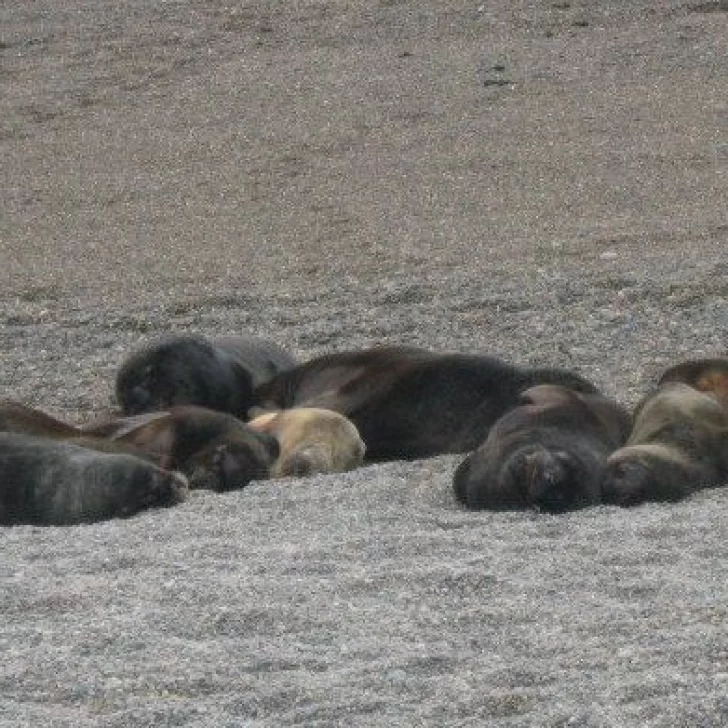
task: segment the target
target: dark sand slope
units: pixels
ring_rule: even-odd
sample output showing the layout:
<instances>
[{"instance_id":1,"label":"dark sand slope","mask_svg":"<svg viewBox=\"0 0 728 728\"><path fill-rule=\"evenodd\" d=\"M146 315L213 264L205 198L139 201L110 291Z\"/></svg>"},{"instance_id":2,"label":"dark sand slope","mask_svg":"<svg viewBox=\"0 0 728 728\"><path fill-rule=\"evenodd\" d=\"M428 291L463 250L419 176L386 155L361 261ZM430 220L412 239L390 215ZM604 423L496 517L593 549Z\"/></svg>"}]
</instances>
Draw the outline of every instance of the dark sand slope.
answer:
<instances>
[{"instance_id":1,"label":"dark sand slope","mask_svg":"<svg viewBox=\"0 0 728 728\"><path fill-rule=\"evenodd\" d=\"M107 413L117 365L141 341L170 331L245 332L272 339L300 357L383 342L492 353L520 363L572 367L631 405L669 363L725 351L728 320L727 136L728 18L724 3L648 2L337 2L35 0L0 7L0 152L3 186L0 220L0 385L5 395L77 422ZM260 484L229 495L195 493L181 506L117 522L67 529L13 528L0 531L0 721L7 726L268 726L303 725L684 726L728 724L728 493L719 489L671 506L591 509L561 517L463 512L454 505L449 484L459 458L440 458L299 481Z\"/></svg>"}]
</instances>

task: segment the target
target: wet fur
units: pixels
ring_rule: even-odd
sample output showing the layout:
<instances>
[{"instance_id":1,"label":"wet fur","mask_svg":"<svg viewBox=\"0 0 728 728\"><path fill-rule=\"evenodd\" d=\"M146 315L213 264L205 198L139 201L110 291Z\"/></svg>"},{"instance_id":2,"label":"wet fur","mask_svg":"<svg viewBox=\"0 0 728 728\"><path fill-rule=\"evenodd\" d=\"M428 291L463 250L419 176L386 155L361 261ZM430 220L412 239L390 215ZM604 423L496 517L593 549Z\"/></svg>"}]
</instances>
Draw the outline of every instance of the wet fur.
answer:
<instances>
[{"instance_id":1,"label":"wet fur","mask_svg":"<svg viewBox=\"0 0 728 728\"><path fill-rule=\"evenodd\" d=\"M492 357L460 354L439 354L411 347L389 347L325 355L281 374L255 389L255 405L278 408L319 407L340 412L354 423L366 445L368 460L412 459L446 453L466 452L482 444L492 424L508 410L517 404L520 393L535 384L552 383L564 384L582 392L595 392L595 387L576 373L555 369L522 369Z\"/></svg>"},{"instance_id":2,"label":"wet fur","mask_svg":"<svg viewBox=\"0 0 728 728\"><path fill-rule=\"evenodd\" d=\"M172 505L186 498L187 482L180 474L165 471L138 458L124 454L107 454L62 441L22 434L2 433L0 437L0 525L69 525L94 522L111 518L129 516L147 508Z\"/></svg>"},{"instance_id":3,"label":"wet fur","mask_svg":"<svg viewBox=\"0 0 728 728\"><path fill-rule=\"evenodd\" d=\"M232 415L192 405L172 407L165 411L120 418L92 424L82 428L83 432L93 437L104 438L130 445L152 457L162 467L181 471L189 477L190 487L224 491L242 488L252 480L268 477L271 466L279 454L279 444L273 436L254 430Z\"/></svg>"},{"instance_id":4,"label":"wet fur","mask_svg":"<svg viewBox=\"0 0 728 728\"><path fill-rule=\"evenodd\" d=\"M341 414L320 408L294 408L261 415L250 421L250 427L275 437L280 445L280 454L271 470L271 477L304 476L320 473L340 472L357 467L363 461L365 446L354 424Z\"/></svg>"},{"instance_id":5,"label":"wet fur","mask_svg":"<svg viewBox=\"0 0 728 728\"><path fill-rule=\"evenodd\" d=\"M230 413L243 419L252 403L252 390L278 373L294 366L295 362L289 354L274 343L252 337L221 337L210 339L200 335L180 335L166 337L153 341L130 355L119 369L116 380L116 396L124 414L130 415L163 410L171 406L192 404Z\"/></svg>"},{"instance_id":6,"label":"wet fur","mask_svg":"<svg viewBox=\"0 0 728 728\"><path fill-rule=\"evenodd\" d=\"M540 385L524 392L519 405L501 417L494 425L484 443L464 460L454 473L453 488L457 500L472 509L510 510L531 508L549 512L561 512L600 503L600 489L607 457L625 441L630 431L630 418L626 410L614 401L600 395L579 393L558 385Z\"/></svg>"},{"instance_id":7,"label":"wet fur","mask_svg":"<svg viewBox=\"0 0 728 728\"><path fill-rule=\"evenodd\" d=\"M633 506L649 501L679 501L699 489L723 484L728 478L728 411L712 396L681 382L666 382L644 400L636 410L633 430L625 446L610 456L603 486L603 502L624 506Z\"/></svg>"}]
</instances>

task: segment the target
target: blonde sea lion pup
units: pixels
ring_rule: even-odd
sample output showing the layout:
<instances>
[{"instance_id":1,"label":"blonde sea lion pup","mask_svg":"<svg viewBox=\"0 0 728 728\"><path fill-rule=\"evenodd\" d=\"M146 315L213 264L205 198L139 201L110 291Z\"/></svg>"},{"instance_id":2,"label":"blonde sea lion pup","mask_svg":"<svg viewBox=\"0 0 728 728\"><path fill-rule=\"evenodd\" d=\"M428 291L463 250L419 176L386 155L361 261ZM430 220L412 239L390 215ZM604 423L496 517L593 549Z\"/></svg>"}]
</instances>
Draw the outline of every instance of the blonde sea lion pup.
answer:
<instances>
[{"instance_id":1,"label":"blonde sea lion pup","mask_svg":"<svg viewBox=\"0 0 728 728\"><path fill-rule=\"evenodd\" d=\"M633 506L649 501L677 501L702 488L720 485L728 480L728 412L717 399L684 383L672 382L663 385L647 397L637 408L632 432L625 446L616 451L608 458L606 475L602 487L603 502L624 506Z\"/></svg>"},{"instance_id":2,"label":"blonde sea lion pup","mask_svg":"<svg viewBox=\"0 0 728 728\"><path fill-rule=\"evenodd\" d=\"M320 473L340 472L354 468L362 463L365 451L365 445L355 425L341 414L321 408L295 408L287 410L275 411L257 416L248 423L251 428L274 436L280 444L280 455L271 468L271 477L304 476Z\"/></svg>"}]
</instances>

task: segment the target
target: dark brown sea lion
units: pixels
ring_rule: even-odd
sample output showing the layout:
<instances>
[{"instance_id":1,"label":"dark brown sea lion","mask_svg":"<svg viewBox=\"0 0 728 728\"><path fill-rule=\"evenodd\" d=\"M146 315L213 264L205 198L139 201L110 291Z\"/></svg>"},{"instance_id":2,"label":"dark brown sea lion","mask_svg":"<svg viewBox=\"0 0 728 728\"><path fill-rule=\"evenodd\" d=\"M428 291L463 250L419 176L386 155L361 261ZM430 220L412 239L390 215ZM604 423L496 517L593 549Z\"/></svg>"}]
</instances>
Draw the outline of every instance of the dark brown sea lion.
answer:
<instances>
[{"instance_id":1,"label":"dark brown sea lion","mask_svg":"<svg viewBox=\"0 0 728 728\"><path fill-rule=\"evenodd\" d=\"M187 492L187 481L181 474L165 471L141 459L125 454L107 454L66 442L23 434L1 433L0 438L0 524L71 525L129 516L147 508L172 505L184 499Z\"/></svg>"},{"instance_id":2,"label":"dark brown sea lion","mask_svg":"<svg viewBox=\"0 0 728 728\"><path fill-rule=\"evenodd\" d=\"M279 454L279 444L273 436L252 429L232 415L192 405L169 407L166 411L148 413L91 424L81 428L85 434L127 444L153 457L160 466L169 470L179 470L188 476L191 488L204 488L220 491L225 491L242 488L252 480L268 477L271 466Z\"/></svg>"},{"instance_id":3,"label":"dark brown sea lion","mask_svg":"<svg viewBox=\"0 0 728 728\"><path fill-rule=\"evenodd\" d=\"M160 464L157 459L135 447L131 444L92 436L81 428L61 420L42 411L12 400L6 399L0 401L0 432L31 435L59 440L64 440L73 444L102 452L134 455L148 461Z\"/></svg>"},{"instance_id":4,"label":"dark brown sea lion","mask_svg":"<svg viewBox=\"0 0 728 728\"><path fill-rule=\"evenodd\" d=\"M209 339L200 335L173 335L153 341L130 355L119 369L116 380L116 396L124 414L133 414L163 410L171 406L193 404L232 414L243 419L252 403L253 389L277 374L295 366L295 361L287 352L272 342L252 337L221 337Z\"/></svg>"},{"instance_id":5,"label":"dark brown sea lion","mask_svg":"<svg viewBox=\"0 0 728 728\"><path fill-rule=\"evenodd\" d=\"M317 473L333 473L353 469L363 462L365 446L354 424L341 414L320 408L294 408L259 415L249 422L250 427L275 437L280 445L280 453L271 470L271 477L305 476Z\"/></svg>"},{"instance_id":6,"label":"dark brown sea lion","mask_svg":"<svg viewBox=\"0 0 728 728\"><path fill-rule=\"evenodd\" d=\"M492 357L451 353L441 354L410 347L387 347L325 355L282 373L257 388L255 394L256 404L265 408L318 407L337 411L353 421L365 443L368 460L412 459L444 453L465 452L482 444L492 424L509 409L516 405L521 391L540 383L559 383L583 392L596 392L593 385L575 373L556 369L522 369Z\"/></svg>"},{"instance_id":7,"label":"dark brown sea lion","mask_svg":"<svg viewBox=\"0 0 728 728\"><path fill-rule=\"evenodd\" d=\"M603 487L603 499L605 503L627 506L638 505L647 501L678 501L699 489L719 485L728 481L728 411L713 397L681 382L664 383L637 407L632 432L626 444L609 457Z\"/></svg>"},{"instance_id":8,"label":"dark brown sea lion","mask_svg":"<svg viewBox=\"0 0 728 728\"><path fill-rule=\"evenodd\" d=\"M0 432L35 435L60 439L68 439L82 436L82 431L77 427L52 416L42 411L13 400L3 399L0 403Z\"/></svg>"},{"instance_id":9,"label":"dark brown sea lion","mask_svg":"<svg viewBox=\"0 0 728 728\"><path fill-rule=\"evenodd\" d=\"M657 386L672 382L681 382L689 385L698 390L716 397L723 405L728 407L728 357L714 357L702 359L689 360L670 367L663 373Z\"/></svg>"},{"instance_id":10,"label":"dark brown sea lion","mask_svg":"<svg viewBox=\"0 0 728 728\"><path fill-rule=\"evenodd\" d=\"M598 394L583 394L558 385L540 385L522 393L519 405L502 416L493 426L485 442L462 462L455 472L453 484L456 498L470 509L510 510L532 508L548 512L562 512L600 503L600 490L607 456L624 442L630 432L630 417L626 410L614 401Z\"/></svg>"}]
</instances>

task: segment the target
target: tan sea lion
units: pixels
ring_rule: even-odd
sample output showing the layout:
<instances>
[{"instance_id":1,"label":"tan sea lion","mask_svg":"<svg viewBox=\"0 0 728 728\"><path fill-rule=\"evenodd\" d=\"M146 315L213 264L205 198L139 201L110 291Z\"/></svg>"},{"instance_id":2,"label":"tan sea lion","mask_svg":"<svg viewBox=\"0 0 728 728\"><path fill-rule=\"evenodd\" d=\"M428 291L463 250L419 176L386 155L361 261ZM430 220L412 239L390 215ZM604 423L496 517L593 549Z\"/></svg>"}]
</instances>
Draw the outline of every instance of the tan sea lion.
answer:
<instances>
[{"instance_id":1,"label":"tan sea lion","mask_svg":"<svg viewBox=\"0 0 728 728\"><path fill-rule=\"evenodd\" d=\"M637 505L647 501L677 501L702 488L720 485L728 480L728 411L712 396L681 382L670 382L664 384L645 398L636 410L632 432L626 444L609 457L603 487L603 499L605 503L627 506Z\"/></svg>"},{"instance_id":2,"label":"tan sea lion","mask_svg":"<svg viewBox=\"0 0 728 728\"><path fill-rule=\"evenodd\" d=\"M668 368L662 375L657 386L672 382L681 382L687 384L700 391L716 397L724 406L728 407L728 357L714 357L686 361Z\"/></svg>"},{"instance_id":3,"label":"tan sea lion","mask_svg":"<svg viewBox=\"0 0 728 728\"><path fill-rule=\"evenodd\" d=\"M302 407L262 414L249 421L249 427L276 437L280 445L280 454L271 470L271 477L305 476L317 473L332 473L352 469L361 464L365 451L365 446L355 425L341 414L326 409Z\"/></svg>"}]
</instances>

